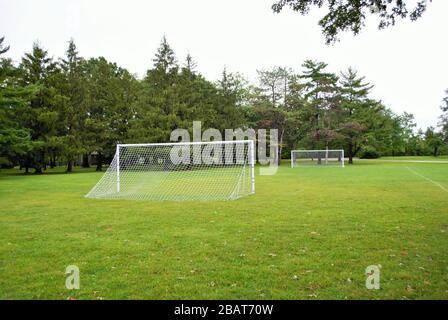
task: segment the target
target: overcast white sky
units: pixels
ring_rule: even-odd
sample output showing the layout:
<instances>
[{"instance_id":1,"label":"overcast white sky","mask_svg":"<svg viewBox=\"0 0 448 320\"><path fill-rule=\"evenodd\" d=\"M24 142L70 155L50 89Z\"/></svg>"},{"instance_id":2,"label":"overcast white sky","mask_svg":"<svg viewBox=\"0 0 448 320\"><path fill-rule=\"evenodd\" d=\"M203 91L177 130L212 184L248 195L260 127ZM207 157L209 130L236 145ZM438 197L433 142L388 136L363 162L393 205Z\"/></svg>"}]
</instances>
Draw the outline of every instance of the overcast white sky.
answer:
<instances>
[{"instance_id":1,"label":"overcast white sky","mask_svg":"<svg viewBox=\"0 0 448 320\"><path fill-rule=\"evenodd\" d=\"M103 56L141 76L151 66L153 56L164 34L182 62L189 51L198 64L198 70L210 80L218 79L225 65L231 71L239 71L251 81L256 81L256 69L277 66L288 66L299 71L304 60L309 58L327 62L331 71L338 72L352 65L374 85L373 96L380 99L397 113L407 111L414 114L419 127L436 126L440 112L439 106L448 86L448 43L447 39L448 23L448 1L433 1L422 19L414 23L401 21L395 27L377 32L375 21L369 21L367 28L359 36L343 35L340 42L331 46L326 46L317 22L322 13L314 9L311 15L304 17L287 9L275 15L270 8L274 0L172 0L168 1L134 0L119 1L111 0L0 0L0 36L4 35L11 48L8 55L18 62L25 51L29 52L36 39L55 57L63 56L69 39L73 37L82 56L91 57Z\"/></svg>"}]
</instances>

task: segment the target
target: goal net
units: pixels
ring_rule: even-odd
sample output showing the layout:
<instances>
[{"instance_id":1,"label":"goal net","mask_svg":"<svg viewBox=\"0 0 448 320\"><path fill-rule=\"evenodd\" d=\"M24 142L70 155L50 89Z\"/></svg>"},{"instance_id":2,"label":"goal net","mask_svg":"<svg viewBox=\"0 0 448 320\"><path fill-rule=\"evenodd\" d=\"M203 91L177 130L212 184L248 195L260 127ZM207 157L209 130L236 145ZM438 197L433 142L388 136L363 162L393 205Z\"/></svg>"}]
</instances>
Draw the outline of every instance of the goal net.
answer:
<instances>
[{"instance_id":1,"label":"goal net","mask_svg":"<svg viewBox=\"0 0 448 320\"><path fill-rule=\"evenodd\" d=\"M344 150L292 150L291 153L291 167L312 166L337 166L344 167Z\"/></svg>"},{"instance_id":2,"label":"goal net","mask_svg":"<svg viewBox=\"0 0 448 320\"><path fill-rule=\"evenodd\" d=\"M221 141L177 143L125 144L117 145L116 153L109 167L100 180L86 196L90 198L111 199L160 200L172 200L176 201L195 200L232 200L251 194L255 192L254 163L254 142L250 140L242 140L240 141Z\"/></svg>"}]
</instances>

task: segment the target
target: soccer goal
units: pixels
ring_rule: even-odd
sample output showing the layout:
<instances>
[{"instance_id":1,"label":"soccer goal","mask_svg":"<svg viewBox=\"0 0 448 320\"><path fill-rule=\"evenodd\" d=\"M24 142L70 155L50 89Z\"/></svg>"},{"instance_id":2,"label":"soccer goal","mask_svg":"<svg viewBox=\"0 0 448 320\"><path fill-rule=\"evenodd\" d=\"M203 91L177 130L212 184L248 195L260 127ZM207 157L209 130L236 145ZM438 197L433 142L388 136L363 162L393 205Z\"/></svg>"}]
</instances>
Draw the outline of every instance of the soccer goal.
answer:
<instances>
[{"instance_id":1,"label":"soccer goal","mask_svg":"<svg viewBox=\"0 0 448 320\"><path fill-rule=\"evenodd\" d=\"M231 200L255 193L254 157L254 140L241 140L239 141L226 141L163 143L137 144L119 144L116 148L116 153L109 167L100 180L86 196L90 198L111 199L158 200L186 201L191 200Z\"/></svg>"},{"instance_id":2,"label":"soccer goal","mask_svg":"<svg viewBox=\"0 0 448 320\"><path fill-rule=\"evenodd\" d=\"M292 150L291 153L291 167L312 166L337 166L344 167L344 150Z\"/></svg>"}]
</instances>

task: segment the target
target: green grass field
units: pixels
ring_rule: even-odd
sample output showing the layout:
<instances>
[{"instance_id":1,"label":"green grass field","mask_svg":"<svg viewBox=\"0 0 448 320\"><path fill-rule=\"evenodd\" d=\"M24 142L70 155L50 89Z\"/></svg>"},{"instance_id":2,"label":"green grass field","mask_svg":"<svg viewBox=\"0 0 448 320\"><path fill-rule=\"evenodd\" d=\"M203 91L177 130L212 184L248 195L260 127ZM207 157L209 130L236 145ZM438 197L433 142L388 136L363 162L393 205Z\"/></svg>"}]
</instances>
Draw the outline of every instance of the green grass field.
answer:
<instances>
[{"instance_id":1,"label":"green grass field","mask_svg":"<svg viewBox=\"0 0 448 320\"><path fill-rule=\"evenodd\" d=\"M418 161L448 161L448 156L444 155L442 155L437 157L429 156L402 156L393 157L391 156L387 157L382 157L379 159L384 160L404 160L409 161L407 160Z\"/></svg>"},{"instance_id":2,"label":"green grass field","mask_svg":"<svg viewBox=\"0 0 448 320\"><path fill-rule=\"evenodd\" d=\"M140 170L125 170L120 172L120 192L117 192L117 178L116 169L108 170L99 183L87 196L88 198L107 199L154 200L158 201L163 200L179 201L184 200L223 200L236 199L252 193L251 186L252 177L250 168L247 166L235 165L237 166L224 166L212 168L207 168L191 170L182 170L164 171L152 168L148 168L144 171Z\"/></svg>"},{"instance_id":3,"label":"green grass field","mask_svg":"<svg viewBox=\"0 0 448 320\"><path fill-rule=\"evenodd\" d=\"M102 174L87 170L71 174L22 175L16 170L1 170L0 178L0 299L132 299L136 298L165 299L421 299L429 298L448 299L448 165L427 163L390 163L371 161L360 161L343 169L338 167L290 168L286 161L275 176L256 176L256 194L235 201L197 202L161 202L85 199L85 195L100 178ZM365 289L365 268L370 265L381 265L381 290ZM82 289L69 291L65 287L65 267L73 264L80 268Z\"/></svg>"}]
</instances>

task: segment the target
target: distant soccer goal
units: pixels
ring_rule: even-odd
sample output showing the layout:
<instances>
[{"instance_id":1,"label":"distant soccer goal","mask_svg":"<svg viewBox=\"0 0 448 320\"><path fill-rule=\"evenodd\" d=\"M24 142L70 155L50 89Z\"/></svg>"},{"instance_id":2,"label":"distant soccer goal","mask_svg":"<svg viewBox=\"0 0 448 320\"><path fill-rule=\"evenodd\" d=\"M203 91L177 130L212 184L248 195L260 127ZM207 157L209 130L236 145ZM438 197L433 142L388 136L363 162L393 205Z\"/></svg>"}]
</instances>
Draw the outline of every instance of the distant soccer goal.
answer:
<instances>
[{"instance_id":1,"label":"distant soccer goal","mask_svg":"<svg viewBox=\"0 0 448 320\"><path fill-rule=\"evenodd\" d=\"M291 153L291 166L292 168L304 166L337 166L344 167L344 150L292 150Z\"/></svg>"},{"instance_id":2,"label":"distant soccer goal","mask_svg":"<svg viewBox=\"0 0 448 320\"><path fill-rule=\"evenodd\" d=\"M116 153L110 166L100 180L86 196L90 198L109 199L160 200L186 201L191 200L231 200L255 193L254 157L254 140L241 140L239 141L227 141L167 143L133 144L119 144L116 148Z\"/></svg>"}]
</instances>

